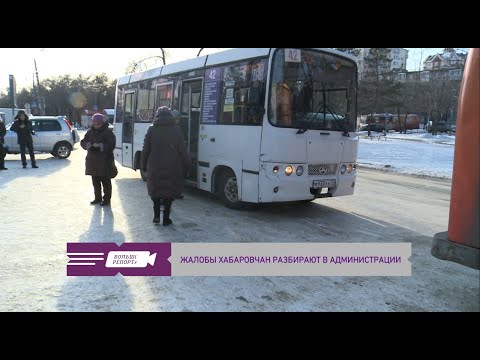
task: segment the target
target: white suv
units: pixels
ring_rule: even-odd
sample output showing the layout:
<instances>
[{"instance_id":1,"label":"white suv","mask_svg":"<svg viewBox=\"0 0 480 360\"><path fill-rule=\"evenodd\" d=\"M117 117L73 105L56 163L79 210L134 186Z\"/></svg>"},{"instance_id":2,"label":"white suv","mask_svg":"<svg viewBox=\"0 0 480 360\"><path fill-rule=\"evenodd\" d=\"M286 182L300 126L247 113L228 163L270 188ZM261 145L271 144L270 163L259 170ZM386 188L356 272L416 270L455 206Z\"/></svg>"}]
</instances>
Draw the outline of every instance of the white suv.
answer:
<instances>
[{"instance_id":1,"label":"white suv","mask_svg":"<svg viewBox=\"0 0 480 360\"><path fill-rule=\"evenodd\" d=\"M31 122L35 133L32 137L35 152L47 152L60 159L65 159L69 157L76 143L80 141L78 131L72 127L66 118L61 116L33 116L28 118ZM16 154L20 153L20 147L17 141L17 134L10 129L12 123L7 126L7 133L5 137L5 143L8 147L8 153L12 154Z\"/></svg>"}]
</instances>

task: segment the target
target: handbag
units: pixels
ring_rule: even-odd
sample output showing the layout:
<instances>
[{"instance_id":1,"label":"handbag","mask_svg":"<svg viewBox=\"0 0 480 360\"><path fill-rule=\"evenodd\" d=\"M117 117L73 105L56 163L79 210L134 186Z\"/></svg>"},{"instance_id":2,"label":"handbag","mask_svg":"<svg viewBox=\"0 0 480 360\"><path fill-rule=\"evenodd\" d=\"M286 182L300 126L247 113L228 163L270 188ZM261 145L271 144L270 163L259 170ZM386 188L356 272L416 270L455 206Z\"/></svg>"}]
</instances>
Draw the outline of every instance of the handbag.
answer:
<instances>
[{"instance_id":1,"label":"handbag","mask_svg":"<svg viewBox=\"0 0 480 360\"><path fill-rule=\"evenodd\" d=\"M112 162L111 171L110 177L113 179L114 178L118 175L118 170L115 164L115 163L114 159Z\"/></svg>"}]
</instances>

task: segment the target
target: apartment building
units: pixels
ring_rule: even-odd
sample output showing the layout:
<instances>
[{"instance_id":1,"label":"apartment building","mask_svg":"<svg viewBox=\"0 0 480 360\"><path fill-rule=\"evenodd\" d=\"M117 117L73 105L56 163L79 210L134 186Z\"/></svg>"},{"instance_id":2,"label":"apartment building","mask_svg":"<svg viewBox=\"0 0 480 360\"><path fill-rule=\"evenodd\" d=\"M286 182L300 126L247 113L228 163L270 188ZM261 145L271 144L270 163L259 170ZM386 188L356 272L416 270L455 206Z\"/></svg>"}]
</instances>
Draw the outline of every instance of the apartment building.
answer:
<instances>
[{"instance_id":1,"label":"apartment building","mask_svg":"<svg viewBox=\"0 0 480 360\"><path fill-rule=\"evenodd\" d=\"M458 53L452 48L445 48L443 52L429 56L424 60L423 69L422 71L414 71L408 72L406 71L398 73L397 80L404 82L419 80L423 82L427 82L436 79L457 80L461 80L463 76L463 70L467 56L467 54L462 53Z\"/></svg>"},{"instance_id":2,"label":"apartment building","mask_svg":"<svg viewBox=\"0 0 480 360\"><path fill-rule=\"evenodd\" d=\"M408 50L401 48L389 48L390 52L389 53L391 61L388 70L402 70L406 71L406 67L408 56ZM371 48L359 48L360 52L358 56L357 60L359 75L359 79L362 79L366 69L365 64L365 60L368 56L369 52Z\"/></svg>"}]
</instances>

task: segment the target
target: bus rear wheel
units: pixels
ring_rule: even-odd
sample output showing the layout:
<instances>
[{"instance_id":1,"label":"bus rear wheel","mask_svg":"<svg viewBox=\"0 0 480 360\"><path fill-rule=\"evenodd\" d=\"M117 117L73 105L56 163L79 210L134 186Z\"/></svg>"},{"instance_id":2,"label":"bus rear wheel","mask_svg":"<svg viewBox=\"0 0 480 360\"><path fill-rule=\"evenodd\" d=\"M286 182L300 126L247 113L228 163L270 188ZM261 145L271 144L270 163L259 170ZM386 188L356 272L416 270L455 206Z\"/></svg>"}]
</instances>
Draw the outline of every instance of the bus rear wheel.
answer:
<instances>
[{"instance_id":1,"label":"bus rear wheel","mask_svg":"<svg viewBox=\"0 0 480 360\"><path fill-rule=\"evenodd\" d=\"M237 210L245 209L245 203L239 200L238 195L238 191L237 178L231 173L223 173L220 177L219 185L218 190L219 195L226 207Z\"/></svg>"}]
</instances>

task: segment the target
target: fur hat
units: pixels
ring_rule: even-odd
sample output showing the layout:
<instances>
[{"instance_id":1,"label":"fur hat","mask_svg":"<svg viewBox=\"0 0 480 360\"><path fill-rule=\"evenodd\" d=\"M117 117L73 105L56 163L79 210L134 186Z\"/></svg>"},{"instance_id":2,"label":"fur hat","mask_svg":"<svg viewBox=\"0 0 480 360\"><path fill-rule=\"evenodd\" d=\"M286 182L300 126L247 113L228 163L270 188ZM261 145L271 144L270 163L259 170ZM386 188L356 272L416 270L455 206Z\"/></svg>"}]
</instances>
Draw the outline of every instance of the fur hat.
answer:
<instances>
[{"instance_id":1,"label":"fur hat","mask_svg":"<svg viewBox=\"0 0 480 360\"><path fill-rule=\"evenodd\" d=\"M172 113L171 112L169 108L165 106L163 106L158 108L155 115L155 119L163 120L172 119L173 119Z\"/></svg>"},{"instance_id":2,"label":"fur hat","mask_svg":"<svg viewBox=\"0 0 480 360\"><path fill-rule=\"evenodd\" d=\"M93 123L104 123L105 121L105 117L104 115L100 113L97 113L93 115L91 121Z\"/></svg>"}]
</instances>

